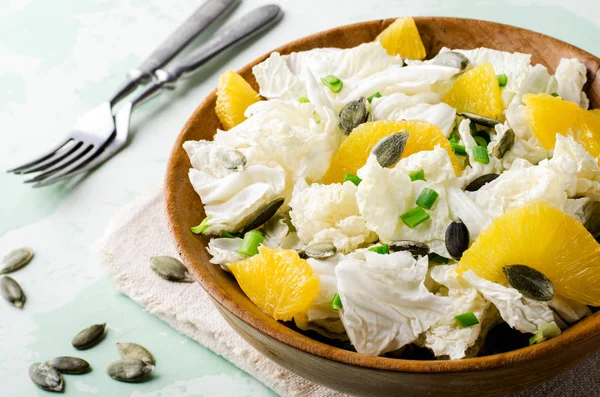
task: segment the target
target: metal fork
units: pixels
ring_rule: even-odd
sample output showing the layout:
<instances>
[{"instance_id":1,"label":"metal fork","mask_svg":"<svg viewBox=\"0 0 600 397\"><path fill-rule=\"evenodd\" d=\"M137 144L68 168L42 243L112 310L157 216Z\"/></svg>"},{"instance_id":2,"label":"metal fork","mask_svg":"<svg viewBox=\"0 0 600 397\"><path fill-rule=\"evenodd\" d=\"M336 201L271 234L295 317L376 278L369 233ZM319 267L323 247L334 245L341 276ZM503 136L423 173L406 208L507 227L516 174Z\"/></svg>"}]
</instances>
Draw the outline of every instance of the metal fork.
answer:
<instances>
[{"instance_id":1,"label":"metal fork","mask_svg":"<svg viewBox=\"0 0 600 397\"><path fill-rule=\"evenodd\" d=\"M69 133L55 147L32 160L7 171L17 174L42 173L31 179L25 181L25 183L38 182L69 167L77 162L81 163L92 158L98 154L105 148L107 143L115 134L115 124L112 111L113 106L120 100L135 90L138 85L148 83L153 77L153 73L168 62L193 40L197 36L213 23L231 11L239 4L241 0L209 0L198 9L173 33L137 68L130 71L127 75L127 79L111 97L108 101L89 111L77 120Z\"/></svg>"},{"instance_id":2,"label":"metal fork","mask_svg":"<svg viewBox=\"0 0 600 397\"><path fill-rule=\"evenodd\" d=\"M35 187L41 187L49 185L58 181L92 169L101 164L116 153L126 145L128 141L130 114L132 110L156 95L164 88L174 89L176 81L193 73L201 66L222 52L249 39L272 26L280 20L283 15L281 8L275 5L267 5L256 9L230 24L218 33L210 40L201 45L188 55L165 70L157 69L154 74L155 78L147 87L130 101L125 103L115 116L116 126L116 132L96 156L92 157L81 158L57 172L46 176L40 175Z\"/></svg>"}]
</instances>

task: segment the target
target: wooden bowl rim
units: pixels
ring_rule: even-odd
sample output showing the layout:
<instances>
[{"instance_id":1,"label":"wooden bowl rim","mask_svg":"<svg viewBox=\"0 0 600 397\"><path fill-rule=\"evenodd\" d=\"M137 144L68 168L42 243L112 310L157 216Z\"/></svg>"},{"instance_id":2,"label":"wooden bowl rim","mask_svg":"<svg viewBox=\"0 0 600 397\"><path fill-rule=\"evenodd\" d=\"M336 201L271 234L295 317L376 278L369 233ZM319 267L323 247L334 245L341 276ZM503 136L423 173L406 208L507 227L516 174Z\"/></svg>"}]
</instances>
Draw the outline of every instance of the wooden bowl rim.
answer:
<instances>
[{"instance_id":1,"label":"wooden bowl rim","mask_svg":"<svg viewBox=\"0 0 600 397\"><path fill-rule=\"evenodd\" d=\"M504 353L487 356L457 360L410 360L368 356L334 347L310 338L293 330L278 322L262 312L258 313L244 309L244 305L254 305L248 298L243 302L238 301L229 296L226 290L212 280L212 277L196 259L184 242L181 234L190 232L176 224L174 205L177 199L175 193L178 176L174 166L178 157L182 155L182 145L185 141L186 132L195 126L195 120L214 99L216 92L216 88L202 102L191 115L178 136L171 151L166 169L164 200L167 217L168 226L182 260L195 276L200 284L213 299L245 323L260 332L282 343L311 354L340 363L367 368L397 372L426 373L446 373L488 370L545 358L550 359L554 353L600 334L600 311L580 322L575 330L571 328L559 336L543 343ZM577 47L552 37L526 29L494 22L466 18L414 16L415 22L428 21L458 20L468 23L474 22L478 24L492 26L533 34L544 40L559 43L572 54L588 57L597 60L600 64L600 59ZM397 18L390 18L349 24L318 32L283 45L245 65L239 72L244 73L267 58L272 52L289 53L288 49L301 43L314 40L322 35L350 28L368 27L378 22L383 28ZM594 79L598 71L594 71Z\"/></svg>"}]
</instances>

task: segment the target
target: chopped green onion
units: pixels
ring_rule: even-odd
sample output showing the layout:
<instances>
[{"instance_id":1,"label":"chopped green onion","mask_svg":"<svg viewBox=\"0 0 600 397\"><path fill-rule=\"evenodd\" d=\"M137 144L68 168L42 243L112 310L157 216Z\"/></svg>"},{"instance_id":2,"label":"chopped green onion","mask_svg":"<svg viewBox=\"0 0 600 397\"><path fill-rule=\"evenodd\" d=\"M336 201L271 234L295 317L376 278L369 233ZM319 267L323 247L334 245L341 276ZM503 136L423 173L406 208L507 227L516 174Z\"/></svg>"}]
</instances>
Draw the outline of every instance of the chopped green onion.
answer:
<instances>
[{"instance_id":1,"label":"chopped green onion","mask_svg":"<svg viewBox=\"0 0 600 397\"><path fill-rule=\"evenodd\" d=\"M433 262L441 264L445 264L449 263L449 259L439 255L435 253L429 253L428 256L428 260L431 262Z\"/></svg>"},{"instance_id":2,"label":"chopped green onion","mask_svg":"<svg viewBox=\"0 0 600 397\"><path fill-rule=\"evenodd\" d=\"M237 234L236 234L225 231L226 232L222 232L220 236L222 238L236 238L241 237Z\"/></svg>"},{"instance_id":3,"label":"chopped green onion","mask_svg":"<svg viewBox=\"0 0 600 397\"><path fill-rule=\"evenodd\" d=\"M374 98L378 98L382 97L381 93L380 92L376 92L376 93L372 95L367 98L368 102L371 103Z\"/></svg>"},{"instance_id":4,"label":"chopped green onion","mask_svg":"<svg viewBox=\"0 0 600 397\"><path fill-rule=\"evenodd\" d=\"M487 147L477 146L476 146L472 148L473 155L475 161L485 164L489 164L489 156L487 151Z\"/></svg>"},{"instance_id":5,"label":"chopped green onion","mask_svg":"<svg viewBox=\"0 0 600 397\"><path fill-rule=\"evenodd\" d=\"M556 337L560 335L561 334L561 330L556 324L552 323L543 322L540 326L540 329L543 333L544 337L549 338Z\"/></svg>"},{"instance_id":6,"label":"chopped green onion","mask_svg":"<svg viewBox=\"0 0 600 397\"><path fill-rule=\"evenodd\" d=\"M450 145L454 154L464 156L468 155L467 154L466 149L464 145L460 145L454 142L450 142Z\"/></svg>"},{"instance_id":7,"label":"chopped green onion","mask_svg":"<svg viewBox=\"0 0 600 397\"><path fill-rule=\"evenodd\" d=\"M420 207L427 209L431 209L434 204L439 196L438 192L432 189L428 188L424 188L415 203Z\"/></svg>"},{"instance_id":8,"label":"chopped green onion","mask_svg":"<svg viewBox=\"0 0 600 397\"><path fill-rule=\"evenodd\" d=\"M361 178L357 176L350 173L346 173L343 182L349 181L358 186L362 180Z\"/></svg>"},{"instance_id":9,"label":"chopped green onion","mask_svg":"<svg viewBox=\"0 0 600 397\"><path fill-rule=\"evenodd\" d=\"M343 82L338 78L337 77L332 75L327 75L329 76L322 77L321 80L323 84L329 87L331 91L335 93L339 93L341 90L343 86Z\"/></svg>"},{"instance_id":10,"label":"chopped green onion","mask_svg":"<svg viewBox=\"0 0 600 397\"><path fill-rule=\"evenodd\" d=\"M243 241L240 248L237 252L243 255L252 256L258 254L258 246L263 242L264 238L262 233L256 230L252 230L245 233Z\"/></svg>"},{"instance_id":11,"label":"chopped green onion","mask_svg":"<svg viewBox=\"0 0 600 397\"><path fill-rule=\"evenodd\" d=\"M482 136L473 136L473 137L475 141L478 145L478 146L483 147L487 147L488 143Z\"/></svg>"},{"instance_id":12,"label":"chopped green onion","mask_svg":"<svg viewBox=\"0 0 600 397\"><path fill-rule=\"evenodd\" d=\"M339 310L343 308L342 302L340 297L339 293L336 293L330 305L330 308L335 310Z\"/></svg>"},{"instance_id":13,"label":"chopped green onion","mask_svg":"<svg viewBox=\"0 0 600 397\"><path fill-rule=\"evenodd\" d=\"M212 215L210 215L203 219L201 223L197 226L190 228L191 232L195 234L201 234L209 227L208 222L212 219Z\"/></svg>"},{"instance_id":14,"label":"chopped green onion","mask_svg":"<svg viewBox=\"0 0 600 397\"><path fill-rule=\"evenodd\" d=\"M478 132L477 125L472 121L471 120L469 126L471 131L471 135L477 135L479 131Z\"/></svg>"},{"instance_id":15,"label":"chopped green onion","mask_svg":"<svg viewBox=\"0 0 600 397\"><path fill-rule=\"evenodd\" d=\"M430 219L430 215L424 211L421 207L416 207L399 216L401 219L408 227L413 228L417 226L427 220Z\"/></svg>"},{"instance_id":16,"label":"chopped green onion","mask_svg":"<svg viewBox=\"0 0 600 397\"><path fill-rule=\"evenodd\" d=\"M425 170L421 169L417 171L409 174L411 181L421 180L425 180L425 176L424 171Z\"/></svg>"},{"instance_id":17,"label":"chopped green onion","mask_svg":"<svg viewBox=\"0 0 600 397\"><path fill-rule=\"evenodd\" d=\"M474 135L474 137L477 136L482 138L487 142L486 146L490 143L491 139L489 135L486 131L482 130L478 130L477 134Z\"/></svg>"},{"instance_id":18,"label":"chopped green onion","mask_svg":"<svg viewBox=\"0 0 600 397\"><path fill-rule=\"evenodd\" d=\"M460 141L460 136L454 132L450 134L449 138L448 138L450 142L457 143Z\"/></svg>"},{"instance_id":19,"label":"chopped green onion","mask_svg":"<svg viewBox=\"0 0 600 397\"><path fill-rule=\"evenodd\" d=\"M455 316L455 319L462 328L466 328L479 324L479 321L473 312L468 312Z\"/></svg>"},{"instance_id":20,"label":"chopped green onion","mask_svg":"<svg viewBox=\"0 0 600 397\"><path fill-rule=\"evenodd\" d=\"M375 252L379 254L389 254L389 246L386 244L382 244L382 245L371 247L370 246L369 251Z\"/></svg>"},{"instance_id":21,"label":"chopped green onion","mask_svg":"<svg viewBox=\"0 0 600 397\"><path fill-rule=\"evenodd\" d=\"M310 100L308 98L304 97L301 97L297 100L301 103L310 103Z\"/></svg>"},{"instance_id":22,"label":"chopped green onion","mask_svg":"<svg viewBox=\"0 0 600 397\"><path fill-rule=\"evenodd\" d=\"M499 74L501 75L497 75L498 82L500 87L502 87L506 86L507 82L507 78L506 74Z\"/></svg>"},{"instance_id":23,"label":"chopped green onion","mask_svg":"<svg viewBox=\"0 0 600 397\"><path fill-rule=\"evenodd\" d=\"M539 330L539 331L529 338L529 345L533 345L534 344L543 342L545 339L544 335L542 330Z\"/></svg>"},{"instance_id":24,"label":"chopped green onion","mask_svg":"<svg viewBox=\"0 0 600 397\"><path fill-rule=\"evenodd\" d=\"M552 95L550 96L557 97L560 95L558 93L554 92L550 94Z\"/></svg>"}]
</instances>

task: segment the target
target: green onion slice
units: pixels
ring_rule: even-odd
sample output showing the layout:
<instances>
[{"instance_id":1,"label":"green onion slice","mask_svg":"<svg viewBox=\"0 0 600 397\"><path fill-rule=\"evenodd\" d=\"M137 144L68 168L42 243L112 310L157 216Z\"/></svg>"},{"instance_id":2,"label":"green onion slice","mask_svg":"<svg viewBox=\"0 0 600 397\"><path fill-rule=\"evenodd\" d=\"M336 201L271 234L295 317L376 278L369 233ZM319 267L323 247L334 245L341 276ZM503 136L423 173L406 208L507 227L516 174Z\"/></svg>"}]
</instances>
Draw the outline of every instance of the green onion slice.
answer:
<instances>
[{"instance_id":1,"label":"green onion slice","mask_svg":"<svg viewBox=\"0 0 600 397\"><path fill-rule=\"evenodd\" d=\"M476 161L484 164L488 164L489 162L489 156L487 151L487 147L477 146L472 148L474 159Z\"/></svg>"},{"instance_id":2,"label":"green onion slice","mask_svg":"<svg viewBox=\"0 0 600 397\"><path fill-rule=\"evenodd\" d=\"M430 262L434 262L440 264L445 264L449 263L449 259L439 255L435 253L429 253L428 255L428 259Z\"/></svg>"},{"instance_id":3,"label":"green onion slice","mask_svg":"<svg viewBox=\"0 0 600 397\"><path fill-rule=\"evenodd\" d=\"M467 154L466 149L464 145L460 145L454 142L450 142L450 145L454 154L464 156L468 155Z\"/></svg>"},{"instance_id":4,"label":"green onion slice","mask_svg":"<svg viewBox=\"0 0 600 397\"><path fill-rule=\"evenodd\" d=\"M264 239L263 235L260 231L252 230L245 233L243 241L241 247L237 252L243 255L252 256L258 254L258 246L262 243Z\"/></svg>"},{"instance_id":5,"label":"green onion slice","mask_svg":"<svg viewBox=\"0 0 600 397\"><path fill-rule=\"evenodd\" d=\"M425 176L423 168L419 170L409 174L411 181L424 180L425 180Z\"/></svg>"},{"instance_id":6,"label":"green onion slice","mask_svg":"<svg viewBox=\"0 0 600 397\"><path fill-rule=\"evenodd\" d=\"M201 234L209 227L208 222L212 219L212 215L209 215L205 218L204 218L200 224L194 227L190 228L191 232L195 234Z\"/></svg>"},{"instance_id":7,"label":"green onion slice","mask_svg":"<svg viewBox=\"0 0 600 397\"><path fill-rule=\"evenodd\" d=\"M357 176L350 173L347 173L344 178L343 182L349 181L358 186L362 180L361 178Z\"/></svg>"},{"instance_id":8,"label":"green onion slice","mask_svg":"<svg viewBox=\"0 0 600 397\"><path fill-rule=\"evenodd\" d=\"M507 78L506 74L499 74L501 75L497 75L498 82L500 87L502 87L506 86L507 82Z\"/></svg>"},{"instance_id":9,"label":"green onion slice","mask_svg":"<svg viewBox=\"0 0 600 397\"><path fill-rule=\"evenodd\" d=\"M438 192L432 189L428 188L424 188L415 203L420 207L427 209L431 209L434 204L439 196Z\"/></svg>"},{"instance_id":10,"label":"green onion slice","mask_svg":"<svg viewBox=\"0 0 600 397\"><path fill-rule=\"evenodd\" d=\"M389 246L386 244L382 244L382 245L371 247L370 246L369 251L375 252L379 254L389 254Z\"/></svg>"},{"instance_id":11,"label":"green onion slice","mask_svg":"<svg viewBox=\"0 0 600 397\"><path fill-rule=\"evenodd\" d=\"M468 312L455 316L455 319L462 328L465 328L473 326L480 323L479 322L479 321L473 312Z\"/></svg>"},{"instance_id":12,"label":"green onion slice","mask_svg":"<svg viewBox=\"0 0 600 397\"><path fill-rule=\"evenodd\" d=\"M328 75L326 76L321 78L322 83L330 88L331 91L335 93L339 93L343 87L343 83L340 79L333 75Z\"/></svg>"},{"instance_id":13,"label":"green onion slice","mask_svg":"<svg viewBox=\"0 0 600 397\"><path fill-rule=\"evenodd\" d=\"M460 141L460 136L454 132L450 134L449 138L448 138L450 142L457 143Z\"/></svg>"},{"instance_id":14,"label":"green onion slice","mask_svg":"<svg viewBox=\"0 0 600 397\"><path fill-rule=\"evenodd\" d=\"M427 220L430 219L430 215L424 211L421 207L416 207L399 216L401 219L408 227L413 228L417 226Z\"/></svg>"},{"instance_id":15,"label":"green onion slice","mask_svg":"<svg viewBox=\"0 0 600 397\"><path fill-rule=\"evenodd\" d=\"M543 342L545 340L542 329L541 331L540 329L539 331L529 338L529 344L532 345L534 344Z\"/></svg>"},{"instance_id":16,"label":"green onion slice","mask_svg":"<svg viewBox=\"0 0 600 397\"><path fill-rule=\"evenodd\" d=\"M486 146L490 143L491 139L489 135L486 131L482 130L478 130L477 134L474 135L474 137L480 137L484 139L487 143Z\"/></svg>"},{"instance_id":17,"label":"green onion slice","mask_svg":"<svg viewBox=\"0 0 600 397\"><path fill-rule=\"evenodd\" d=\"M477 135L479 131L478 132L477 125L472 121L471 120L469 126L471 131L471 135Z\"/></svg>"},{"instance_id":18,"label":"green onion slice","mask_svg":"<svg viewBox=\"0 0 600 397\"><path fill-rule=\"evenodd\" d=\"M339 293L336 293L330 305L330 308L335 310L339 310L343 308L342 302L340 297Z\"/></svg>"},{"instance_id":19,"label":"green onion slice","mask_svg":"<svg viewBox=\"0 0 600 397\"><path fill-rule=\"evenodd\" d=\"M474 139L478 146L485 147L487 148L488 142L481 136L473 136Z\"/></svg>"},{"instance_id":20,"label":"green onion slice","mask_svg":"<svg viewBox=\"0 0 600 397\"><path fill-rule=\"evenodd\" d=\"M310 100L308 98L304 97L301 97L297 100L301 103L310 103Z\"/></svg>"},{"instance_id":21,"label":"green onion slice","mask_svg":"<svg viewBox=\"0 0 600 397\"><path fill-rule=\"evenodd\" d=\"M226 231L221 233L220 237L225 238L235 238L239 237L239 236L233 233L231 233Z\"/></svg>"},{"instance_id":22,"label":"green onion slice","mask_svg":"<svg viewBox=\"0 0 600 397\"><path fill-rule=\"evenodd\" d=\"M367 100L370 104L374 98L378 98L382 97L381 93L380 92L376 92L376 93L368 97Z\"/></svg>"},{"instance_id":23,"label":"green onion slice","mask_svg":"<svg viewBox=\"0 0 600 397\"><path fill-rule=\"evenodd\" d=\"M560 95L558 93L554 92L550 94L552 95L550 96L557 97Z\"/></svg>"}]
</instances>

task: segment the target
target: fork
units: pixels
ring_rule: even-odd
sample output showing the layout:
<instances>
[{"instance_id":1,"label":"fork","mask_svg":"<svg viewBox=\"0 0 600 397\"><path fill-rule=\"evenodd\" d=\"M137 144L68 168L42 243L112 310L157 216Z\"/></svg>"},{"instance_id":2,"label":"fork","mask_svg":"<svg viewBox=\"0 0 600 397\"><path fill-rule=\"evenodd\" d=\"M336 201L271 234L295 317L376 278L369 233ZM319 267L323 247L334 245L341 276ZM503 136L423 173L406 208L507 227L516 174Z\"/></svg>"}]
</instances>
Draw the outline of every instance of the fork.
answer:
<instances>
[{"instance_id":1,"label":"fork","mask_svg":"<svg viewBox=\"0 0 600 397\"><path fill-rule=\"evenodd\" d=\"M128 141L130 116L133 109L155 96L164 88L175 89L175 84L180 78L189 76L207 62L224 51L249 39L277 23L284 14L278 5L266 5L252 11L221 30L210 40L201 45L188 55L165 70L157 69L154 74L155 78L147 87L130 101L126 102L115 116L116 132L95 157L89 157L81 158L57 172L46 176L40 175L33 187L43 187L80 173L88 171L98 166L111 157L126 145Z\"/></svg>"},{"instance_id":2,"label":"fork","mask_svg":"<svg viewBox=\"0 0 600 397\"><path fill-rule=\"evenodd\" d=\"M209 0L199 8L146 59L139 67L130 71L127 75L127 79L109 99L86 113L77 120L68 134L52 149L20 166L7 170L16 174L42 173L31 179L25 181L25 183L37 182L68 167L76 162L90 159L102 151L108 141L114 136L115 126L112 109L115 104L136 89L138 85L148 83L153 77L154 72L173 58L197 36L212 24L231 11L239 4L241 0Z\"/></svg>"}]
</instances>

